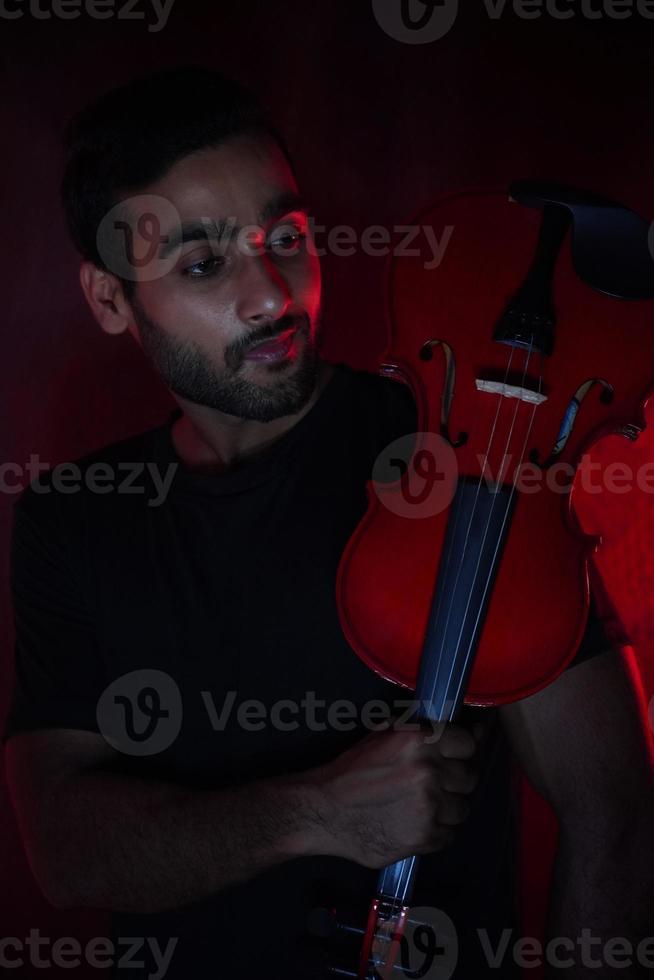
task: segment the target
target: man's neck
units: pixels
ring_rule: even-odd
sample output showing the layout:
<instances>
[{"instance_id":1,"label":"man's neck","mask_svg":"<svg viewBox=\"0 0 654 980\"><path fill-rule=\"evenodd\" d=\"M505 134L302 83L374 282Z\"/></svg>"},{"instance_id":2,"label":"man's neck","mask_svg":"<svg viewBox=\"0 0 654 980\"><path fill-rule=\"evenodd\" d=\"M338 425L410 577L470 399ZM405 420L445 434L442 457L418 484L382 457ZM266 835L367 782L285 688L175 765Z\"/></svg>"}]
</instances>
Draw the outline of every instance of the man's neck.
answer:
<instances>
[{"instance_id":1,"label":"man's neck","mask_svg":"<svg viewBox=\"0 0 654 980\"><path fill-rule=\"evenodd\" d=\"M173 445L178 456L187 467L198 471L219 472L228 469L237 463L254 457L272 445L299 422L302 417L307 414L320 397L334 370L333 366L324 361L321 361L315 390L306 405L297 413L265 423L229 416L204 406L198 405L181 398L176 399L184 413L174 424L172 430Z\"/></svg>"}]
</instances>

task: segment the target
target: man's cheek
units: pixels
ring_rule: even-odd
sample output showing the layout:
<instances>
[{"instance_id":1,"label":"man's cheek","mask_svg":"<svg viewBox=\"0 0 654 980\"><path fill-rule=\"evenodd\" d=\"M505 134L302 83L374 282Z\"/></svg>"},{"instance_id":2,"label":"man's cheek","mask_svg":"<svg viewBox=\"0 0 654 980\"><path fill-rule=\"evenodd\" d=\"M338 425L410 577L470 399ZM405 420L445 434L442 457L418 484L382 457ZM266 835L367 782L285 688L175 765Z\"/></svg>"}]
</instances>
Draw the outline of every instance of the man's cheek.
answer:
<instances>
[{"instance_id":1,"label":"man's cheek","mask_svg":"<svg viewBox=\"0 0 654 980\"><path fill-rule=\"evenodd\" d=\"M302 285L302 305L313 318L316 315L320 307L321 297L321 279L319 262L316 260L309 264Z\"/></svg>"}]
</instances>

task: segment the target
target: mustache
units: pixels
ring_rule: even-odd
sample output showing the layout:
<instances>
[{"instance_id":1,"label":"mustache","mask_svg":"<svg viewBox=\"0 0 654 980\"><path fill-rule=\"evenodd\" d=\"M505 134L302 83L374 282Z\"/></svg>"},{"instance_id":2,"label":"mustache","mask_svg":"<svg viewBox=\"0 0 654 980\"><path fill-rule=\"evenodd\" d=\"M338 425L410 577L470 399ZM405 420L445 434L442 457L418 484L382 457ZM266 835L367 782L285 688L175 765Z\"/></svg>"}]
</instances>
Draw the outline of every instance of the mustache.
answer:
<instances>
[{"instance_id":1,"label":"mustache","mask_svg":"<svg viewBox=\"0 0 654 980\"><path fill-rule=\"evenodd\" d=\"M301 329L309 325L308 315L300 316L288 314L283 316L273 324L252 333L237 341L225 351L225 361L230 368L237 368L249 350L259 343L273 340L291 328Z\"/></svg>"}]
</instances>

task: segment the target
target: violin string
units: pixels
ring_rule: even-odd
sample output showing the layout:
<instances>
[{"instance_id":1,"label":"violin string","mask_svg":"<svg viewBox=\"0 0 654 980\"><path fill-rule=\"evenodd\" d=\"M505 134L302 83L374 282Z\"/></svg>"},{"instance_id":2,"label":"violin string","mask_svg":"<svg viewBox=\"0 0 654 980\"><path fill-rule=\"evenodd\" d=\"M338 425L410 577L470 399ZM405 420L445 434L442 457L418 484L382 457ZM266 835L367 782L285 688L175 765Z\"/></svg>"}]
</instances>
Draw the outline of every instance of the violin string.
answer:
<instances>
[{"instance_id":1,"label":"violin string","mask_svg":"<svg viewBox=\"0 0 654 980\"><path fill-rule=\"evenodd\" d=\"M454 588L451 593L447 622L442 634L436 677L441 663L447 624L451 616L453 605L453 598L462 568L489 455L493 444L504 396L500 395L477 487L465 539ZM391 901L391 915L400 916L405 903L416 858L413 856L400 862L400 872L396 877L396 883ZM446 689L449 688L455 663L458 658L464 629L481 561L481 548L473 578L473 583L468 598ZM491 564L491 568L484 589L482 605L488 590L502 535L508 516L510 505L516 488L517 468L498 540ZM449 720L453 717L468 663L472 655L472 639L467 651L456 694L452 702L452 709ZM517 419L522 402L518 399L507 439L504 458L507 459ZM534 404L520 459L522 463L535 416L536 407ZM482 538L482 549L489 531L496 500L496 495L493 499ZM530 344L525 362L522 379L523 387L534 346ZM512 347L503 380L506 384L511 365L514 349ZM455 521L458 525L462 498L460 494L455 514ZM453 548L452 537L446 561L448 568ZM433 701L436 679L429 699ZM480 608L475 625L475 630L481 613ZM498 477L504 476L501 467ZM438 598L439 608L442 597Z\"/></svg>"},{"instance_id":2,"label":"violin string","mask_svg":"<svg viewBox=\"0 0 654 980\"><path fill-rule=\"evenodd\" d=\"M518 464L515 469L508 502L507 502L503 519L484 588L482 599L477 612L477 617L473 631L473 637L476 630L486 596L492 580L493 571L510 511L512 500L516 490L519 468L524 458L535 418L537 405L533 404L531 416L523 442ZM481 559L481 552L488 533L497 496L494 496L482 539L482 543L473 578L473 582L464 614L463 623L457 641L457 648L448 679L448 687L451 680L455 660L458 659L459 649L472 595L479 570ZM499 413L499 406L498 406L489 443L473 505L471 520L467 530L464 551L467 544L477 502L488 456L492 447ZM460 673L459 682L456 694L452 702L452 708L449 721L453 718L468 665L473 653L473 638L471 638L468 647L463 668ZM519 400L516 405L505 449L505 459L507 458L517 419L522 402ZM533 350L533 336L532 338L525 362L522 381L523 387ZM538 391L541 392L543 375L541 355L541 370L539 376ZM402 905L406 897L406 892L410 878L410 872L405 883ZM411 871L416 859L412 857L410 865ZM503 477L501 468L498 477ZM396 908L396 914L401 910ZM500 395L500 400L505 396ZM505 379L508 374L508 366ZM406 861L402 863L406 865Z\"/></svg>"},{"instance_id":3,"label":"violin string","mask_svg":"<svg viewBox=\"0 0 654 980\"><path fill-rule=\"evenodd\" d=\"M411 884L413 870L417 859L415 855L400 861L400 873L397 877L396 882L395 893L390 904L391 910L390 915L390 919L396 918L399 923L402 912L407 900L408 891ZM387 947L390 952L391 946L390 942Z\"/></svg>"},{"instance_id":4,"label":"violin string","mask_svg":"<svg viewBox=\"0 0 654 980\"><path fill-rule=\"evenodd\" d=\"M471 584L468 590L467 601L456 642L454 655L451 660L450 671L444 691L448 691L462 644L463 633L467 624L468 615L473 594L481 564L483 550L490 528L494 511L499 494L494 493L484 529L481 538L481 543L478 549L478 555ZM521 399L517 400L505 446L503 459L507 459L516 423L522 404ZM532 337L525 362L522 376L521 387L524 387L532 351L533 336ZM449 721L453 717L456 700L454 699ZM502 468L499 470L498 477L503 478ZM486 463L486 456L482 470L482 479ZM473 517L474 511L478 497L476 497L473 507ZM461 686L461 678L458 687L459 693ZM504 395L500 394L498 398L503 399ZM466 667L469 660L469 656L465 662Z\"/></svg>"},{"instance_id":5,"label":"violin string","mask_svg":"<svg viewBox=\"0 0 654 980\"><path fill-rule=\"evenodd\" d=\"M416 861L416 857L412 856L409 860L409 866L407 870L406 880L401 899L402 906L405 902L410 881L410 877L414 866Z\"/></svg>"},{"instance_id":6,"label":"violin string","mask_svg":"<svg viewBox=\"0 0 654 980\"><path fill-rule=\"evenodd\" d=\"M532 430L538 405L534 404L532 408L531 416L523 444L518 465L515 470L510 492L504 515L491 561L481 601L478 606L477 616L472 633L473 637L479 621L487 594L493 579L493 571L498 555L507 521L510 513L511 504L516 491L519 467L523 462ZM464 665L460 678L455 701L458 699L468 663L473 655L473 640L471 637L466 654ZM542 390L543 373L542 368L539 376L538 393Z\"/></svg>"},{"instance_id":7,"label":"violin string","mask_svg":"<svg viewBox=\"0 0 654 980\"><path fill-rule=\"evenodd\" d=\"M416 860L416 856L412 856L401 861L400 873L396 879L396 885L395 892L391 905L391 918L395 917L399 921L406 899L411 880L413 870ZM390 951L390 943L388 948Z\"/></svg>"},{"instance_id":8,"label":"violin string","mask_svg":"<svg viewBox=\"0 0 654 980\"><path fill-rule=\"evenodd\" d=\"M445 640L454 606L454 599L463 568L477 505L483 481L488 456L492 448L503 403L503 397L499 396L482 468L465 534L457 571L453 585L448 596L449 606L444 626L441 633L438 656L429 698L430 703L433 703L438 678L444 653ZM510 371L515 349L511 347L510 352L502 383L506 384ZM456 519L458 523L458 514L462 508L463 494L459 493L458 498ZM450 555L454 547L454 536L455 527L452 534L450 545ZM444 594L441 592L441 596L437 597L437 610L440 611L440 603ZM439 721L446 720L440 717Z\"/></svg>"},{"instance_id":9,"label":"violin string","mask_svg":"<svg viewBox=\"0 0 654 980\"><path fill-rule=\"evenodd\" d=\"M471 640L468 645L463 668L460 672L459 682L448 721L453 718L469 662L473 654L473 640L487 593L492 581L493 571L510 511L512 501L516 490L519 467L524 459L538 406L534 404L524 440L519 463L516 467L507 504L478 610ZM438 663L430 698L433 703L437 673L441 665L444 646L444 639L452 611L455 591L460 577L486 467L495 436L504 396L500 394L494 420L475 495L455 583L450 596L450 606L440 645ZM405 904L416 860L414 856L400 862L400 873L396 877L396 884L391 901L391 917L400 917ZM489 530L497 495L493 499L482 538L482 543L461 627L446 689L448 688L459 652L471 600L481 561L481 552ZM507 458L522 401L518 400L507 439L505 454ZM525 362L522 381L523 387L533 350L533 336ZM459 495L455 516L455 529L458 524L461 508L462 495ZM453 548L453 533L446 559L446 572L449 567ZM507 381L513 355L512 347L503 382ZM539 394L542 387L542 357L539 380ZM442 596L438 596L436 609L439 613ZM504 476L500 467L498 477Z\"/></svg>"},{"instance_id":10,"label":"violin string","mask_svg":"<svg viewBox=\"0 0 654 980\"><path fill-rule=\"evenodd\" d=\"M500 396L494 418L472 510L464 541L464 546L455 581L450 597L450 605L447 616L446 625L443 629L432 689L428 700L433 703L436 681L441 665L444 649L444 639L453 608L453 598L461 573L465 554L474 518L474 513L483 481L488 456L492 447L504 398ZM405 902L416 857L401 860L399 874L396 874L395 883L392 895L385 897L390 898L391 914L399 915ZM506 384L510 372L515 349L511 347L502 383ZM462 508L462 495L459 493L455 511L454 520L456 529ZM446 558L445 574L447 574L454 546L454 534L453 532ZM468 442L473 445L480 418L476 416ZM437 616L444 596L442 592L437 598Z\"/></svg>"},{"instance_id":11,"label":"violin string","mask_svg":"<svg viewBox=\"0 0 654 980\"><path fill-rule=\"evenodd\" d=\"M443 573L443 579L447 578L454 549L454 544L462 508L463 494L457 494L457 499L452 530L449 540ZM468 443L473 446L479 425L480 417L478 413L473 420L473 425L468 438ZM436 600L436 610L433 618L438 621L446 590L440 590ZM435 678L440 670L445 643L441 640L434 676ZM505 383L510 370L514 351L512 347L504 377ZM498 402L498 406L493 425L490 440L492 444L493 435L498 419L501 403ZM429 701L433 702L435 687L435 679L430 694ZM470 531L470 525L466 533L466 541ZM450 604L450 609L448 613L448 623L452 608ZM460 565L459 574L461 570Z\"/></svg>"}]
</instances>

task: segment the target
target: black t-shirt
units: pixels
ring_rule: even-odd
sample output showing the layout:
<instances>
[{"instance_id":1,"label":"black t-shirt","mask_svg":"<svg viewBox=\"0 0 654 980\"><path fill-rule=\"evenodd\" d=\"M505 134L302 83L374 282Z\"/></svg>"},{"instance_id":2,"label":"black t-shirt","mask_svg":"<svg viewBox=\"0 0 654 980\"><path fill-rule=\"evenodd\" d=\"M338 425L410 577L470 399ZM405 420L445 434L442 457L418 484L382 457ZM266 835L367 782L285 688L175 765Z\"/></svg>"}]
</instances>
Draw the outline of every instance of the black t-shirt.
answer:
<instances>
[{"instance_id":1,"label":"black t-shirt","mask_svg":"<svg viewBox=\"0 0 654 980\"><path fill-rule=\"evenodd\" d=\"M340 365L312 409L265 453L218 476L189 471L177 458L170 433L176 410L164 425L77 460L82 476L77 492L55 492L47 477L40 480L50 493L28 488L15 505L12 544L12 582L16 636L16 684L4 740L15 732L52 727L101 731L108 738L117 716L106 713L117 691L123 695L118 723L133 726L133 750L119 757L123 772L172 781L201 790L314 766L335 756L362 735L362 710L374 700L393 706L408 695L374 674L353 652L342 633L335 598L335 581L342 550L367 507L365 487L376 457L391 440L416 428L414 403L404 386ZM289 862L240 887L225 889L211 900L159 915L114 914L114 937L157 937L161 947L179 938L166 976L277 977L285 979L319 977L335 952L306 930L314 908L339 906L363 921L378 873L340 859L308 858ZM477 930L486 928L493 937L514 924L514 833L509 754L503 734L496 723L471 813L452 847L422 861L415 902L445 910L459 931L460 961L455 977L480 976L484 960ZM575 663L608 647L601 625L593 616ZM329 715L330 706L345 699L357 708ZM460 720L467 724L480 709L465 708ZM155 971L147 956L143 976Z\"/></svg>"}]
</instances>

